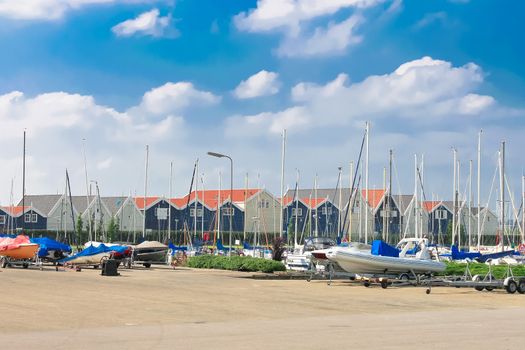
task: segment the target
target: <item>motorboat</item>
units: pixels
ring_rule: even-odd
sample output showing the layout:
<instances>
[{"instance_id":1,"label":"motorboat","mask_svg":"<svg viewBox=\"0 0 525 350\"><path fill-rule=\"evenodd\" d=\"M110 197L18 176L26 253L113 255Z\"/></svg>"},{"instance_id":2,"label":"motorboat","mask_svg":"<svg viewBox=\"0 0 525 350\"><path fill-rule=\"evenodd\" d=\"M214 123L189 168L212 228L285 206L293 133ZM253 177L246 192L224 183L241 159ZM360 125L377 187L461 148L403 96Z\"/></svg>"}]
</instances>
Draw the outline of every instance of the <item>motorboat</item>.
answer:
<instances>
[{"instance_id":1,"label":"motorboat","mask_svg":"<svg viewBox=\"0 0 525 350\"><path fill-rule=\"evenodd\" d=\"M0 256L6 257L10 259L19 260L27 260L35 258L35 256L39 248L39 245L35 243L31 243L29 237L24 235L19 235L14 238L8 237L0 238Z\"/></svg>"},{"instance_id":2,"label":"motorboat","mask_svg":"<svg viewBox=\"0 0 525 350\"><path fill-rule=\"evenodd\" d=\"M312 257L314 257L313 252L321 251L335 246L336 242L332 239L328 237L310 237L305 239L305 245L299 246L295 249L293 253L287 254L285 262L287 269L297 271L306 271L312 269ZM315 265L317 269L317 265L323 269L325 268L324 263L318 263L317 260Z\"/></svg>"},{"instance_id":3,"label":"motorboat","mask_svg":"<svg viewBox=\"0 0 525 350\"><path fill-rule=\"evenodd\" d=\"M438 260L433 260L428 248L428 240L424 238L408 238L400 241L396 247L391 246L382 241L373 241L371 250L367 251L361 250L353 246L347 248L339 247L330 249L325 252L326 257L331 261L335 262L345 270L345 271L361 275L399 275L430 274L445 271L446 265Z\"/></svg>"},{"instance_id":4,"label":"motorboat","mask_svg":"<svg viewBox=\"0 0 525 350\"><path fill-rule=\"evenodd\" d=\"M44 261L55 262L66 257L66 256L72 252L71 246L57 241L47 237L40 237L38 238L32 238L30 242L39 244L38 257Z\"/></svg>"},{"instance_id":5,"label":"motorboat","mask_svg":"<svg viewBox=\"0 0 525 350\"><path fill-rule=\"evenodd\" d=\"M97 267L101 265L103 261L110 258L114 252L123 252L129 247L114 245L116 246L107 246L101 243L97 246L91 245L85 248L81 251L71 256L65 258L58 261L60 263L77 266L82 266L80 265Z\"/></svg>"},{"instance_id":6,"label":"motorboat","mask_svg":"<svg viewBox=\"0 0 525 350\"><path fill-rule=\"evenodd\" d=\"M165 263L167 260L168 246L165 245L157 241L145 241L133 247L133 250L132 254L134 262L142 263L146 267L150 267L152 263Z\"/></svg>"}]
</instances>

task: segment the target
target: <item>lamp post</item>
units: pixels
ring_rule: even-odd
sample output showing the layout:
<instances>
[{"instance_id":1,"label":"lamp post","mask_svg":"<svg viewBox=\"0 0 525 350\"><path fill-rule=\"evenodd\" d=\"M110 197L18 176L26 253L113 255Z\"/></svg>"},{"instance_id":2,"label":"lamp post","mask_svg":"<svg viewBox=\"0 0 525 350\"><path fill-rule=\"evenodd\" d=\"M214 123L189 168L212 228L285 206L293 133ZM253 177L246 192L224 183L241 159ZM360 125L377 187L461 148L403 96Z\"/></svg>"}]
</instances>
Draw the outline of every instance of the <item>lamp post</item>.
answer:
<instances>
[{"instance_id":1,"label":"lamp post","mask_svg":"<svg viewBox=\"0 0 525 350\"><path fill-rule=\"evenodd\" d=\"M228 256L231 257L232 241L232 219L233 209L232 205L233 199L233 162L232 158L227 155L222 154L213 152L208 152L207 154L214 157L221 158L228 158L230 161L230 195L229 216L229 247ZM219 215L221 214L220 212Z\"/></svg>"}]
</instances>

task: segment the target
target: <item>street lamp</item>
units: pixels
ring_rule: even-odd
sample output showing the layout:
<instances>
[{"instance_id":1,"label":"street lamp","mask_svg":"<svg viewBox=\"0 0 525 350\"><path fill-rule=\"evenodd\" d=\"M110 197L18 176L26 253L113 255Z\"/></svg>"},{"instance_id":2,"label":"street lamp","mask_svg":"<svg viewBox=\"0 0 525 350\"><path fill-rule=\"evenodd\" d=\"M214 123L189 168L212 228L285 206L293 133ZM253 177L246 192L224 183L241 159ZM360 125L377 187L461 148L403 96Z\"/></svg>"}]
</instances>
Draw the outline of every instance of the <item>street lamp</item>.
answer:
<instances>
[{"instance_id":1,"label":"street lamp","mask_svg":"<svg viewBox=\"0 0 525 350\"><path fill-rule=\"evenodd\" d=\"M210 156L220 158L228 158L230 161L230 167L231 165L230 174L230 195L229 216L229 247L228 256L231 257L232 241L232 218L233 214L232 210L233 210L232 206L233 198L233 162L232 158L226 155L214 152L208 152L207 154ZM219 215L221 214L220 212Z\"/></svg>"}]
</instances>

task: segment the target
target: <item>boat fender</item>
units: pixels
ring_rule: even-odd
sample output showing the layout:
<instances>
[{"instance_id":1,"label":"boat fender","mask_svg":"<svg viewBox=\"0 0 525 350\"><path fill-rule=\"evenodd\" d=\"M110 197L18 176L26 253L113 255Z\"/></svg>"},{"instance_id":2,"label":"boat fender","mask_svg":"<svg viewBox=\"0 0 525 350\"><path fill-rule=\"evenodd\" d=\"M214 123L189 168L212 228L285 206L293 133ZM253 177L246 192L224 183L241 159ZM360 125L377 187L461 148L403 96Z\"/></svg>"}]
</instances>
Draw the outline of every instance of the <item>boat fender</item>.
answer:
<instances>
[{"instance_id":1,"label":"boat fender","mask_svg":"<svg viewBox=\"0 0 525 350\"><path fill-rule=\"evenodd\" d=\"M509 282L513 280L513 279L512 277L508 277L504 280L503 284L505 287L508 286Z\"/></svg>"}]
</instances>

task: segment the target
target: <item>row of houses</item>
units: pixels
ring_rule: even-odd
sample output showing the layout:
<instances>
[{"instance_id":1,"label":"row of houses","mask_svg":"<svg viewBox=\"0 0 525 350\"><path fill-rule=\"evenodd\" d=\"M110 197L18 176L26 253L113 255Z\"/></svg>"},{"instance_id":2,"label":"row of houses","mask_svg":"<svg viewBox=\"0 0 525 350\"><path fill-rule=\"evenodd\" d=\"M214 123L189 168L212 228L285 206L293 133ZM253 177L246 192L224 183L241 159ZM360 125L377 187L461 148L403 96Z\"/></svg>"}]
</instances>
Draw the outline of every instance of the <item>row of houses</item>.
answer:
<instances>
[{"instance_id":1,"label":"row of houses","mask_svg":"<svg viewBox=\"0 0 525 350\"><path fill-rule=\"evenodd\" d=\"M298 233L303 237L312 236L337 236L342 231L351 233L352 239L362 239L366 227L369 239L384 235L385 230L394 237L410 236L416 233L438 236L446 234L454 212L454 203L446 201L417 201L413 195L389 195L384 189L362 190L352 198L350 189L311 189L289 190L282 199L284 212L280 213L281 200L264 189L234 189L230 198L230 191L206 190L194 192L181 198L119 196L115 197L49 195L27 195L24 200L25 206L0 207L0 231L19 230L62 232L72 232L80 216L85 231L91 222L92 230L105 230L112 219L117 223L120 232L142 232L145 223L146 232L158 232L187 230L195 232L230 231L230 224L233 232L274 234L279 232ZM469 214L467 208L456 209L462 228L477 226L477 220L483 220L483 235L494 236L497 230L497 216L487 208L473 208ZM282 214L283 226L279 227Z\"/></svg>"}]
</instances>

